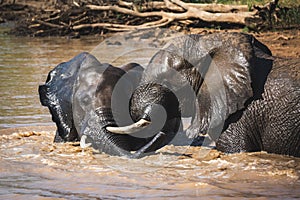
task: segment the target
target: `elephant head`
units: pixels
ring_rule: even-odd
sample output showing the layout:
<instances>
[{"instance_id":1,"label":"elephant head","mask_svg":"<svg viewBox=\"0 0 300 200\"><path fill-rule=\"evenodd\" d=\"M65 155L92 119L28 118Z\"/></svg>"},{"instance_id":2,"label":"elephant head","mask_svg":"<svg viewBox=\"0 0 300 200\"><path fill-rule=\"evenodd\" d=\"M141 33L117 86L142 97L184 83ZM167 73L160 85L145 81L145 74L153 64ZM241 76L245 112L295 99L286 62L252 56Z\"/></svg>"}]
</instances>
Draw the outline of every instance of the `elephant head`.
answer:
<instances>
[{"instance_id":1,"label":"elephant head","mask_svg":"<svg viewBox=\"0 0 300 200\"><path fill-rule=\"evenodd\" d=\"M87 53L82 53L65 63L60 64L49 73L46 83L39 87L39 91L41 103L49 108L53 120L57 126L57 131L55 141L74 141L79 140L82 147L92 145L93 148L111 155L126 156L132 158L137 158L142 156L146 153L155 151L166 143L165 141L168 137L168 132L160 132L154 135L143 135L142 128L146 125L152 123L150 117L141 118L138 123L134 123L134 125L127 125L132 123L131 117L128 108L129 100L131 95L136 88L140 80L143 69L140 65L133 63L128 64L120 68L114 67L108 64L101 63L93 56ZM109 131L116 129L119 125L128 127L135 130L136 135L132 135L121 133L116 133ZM130 152L135 150L135 154Z\"/></svg>"},{"instance_id":2,"label":"elephant head","mask_svg":"<svg viewBox=\"0 0 300 200\"><path fill-rule=\"evenodd\" d=\"M172 130L176 135L181 117L192 117L192 124L188 131L189 136L193 137L201 133L207 133L211 129L219 129L223 130L230 123L238 117L238 112L246 108L247 104L252 100L256 98L260 98L263 91L265 80L272 66L270 59L272 54L269 49L250 35L238 33L218 33L209 35L190 35L177 38L168 43L165 47L154 55L149 64L144 70L140 85L134 93L131 100L131 115L135 121L142 119L149 119L149 114L152 121L156 118L162 122L162 130ZM162 120L161 115L162 111L156 107L162 108L166 114L166 118ZM120 130L111 130L117 132Z\"/></svg>"}]
</instances>

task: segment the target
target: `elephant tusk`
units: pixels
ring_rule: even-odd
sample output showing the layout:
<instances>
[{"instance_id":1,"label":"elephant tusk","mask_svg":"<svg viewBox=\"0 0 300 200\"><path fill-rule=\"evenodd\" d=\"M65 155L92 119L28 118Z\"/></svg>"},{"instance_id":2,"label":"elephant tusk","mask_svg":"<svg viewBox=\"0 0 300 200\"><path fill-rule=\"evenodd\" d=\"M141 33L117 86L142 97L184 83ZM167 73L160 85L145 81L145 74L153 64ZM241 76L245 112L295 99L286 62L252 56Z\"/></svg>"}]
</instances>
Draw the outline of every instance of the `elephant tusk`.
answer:
<instances>
[{"instance_id":1,"label":"elephant tusk","mask_svg":"<svg viewBox=\"0 0 300 200\"><path fill-rule=\"evenodd\" d=\"M119 127L106 127L107 130L113 133L120 134L130 134L141 130L145 128L144 127L150 124L151 122L144 119L142 119L137 122L133 124L127 126Z\"/></svg>"},{"instance_id":2,"label":"elephant tusk","mask_svg":"<svg viewBox=\"0 0 300 200\"><path fill-rule=\"evenodd\" d=\"M80 142L80 147L83 149L91 146L93 144L91 143L86 143L87 136L86 135L82 135Z\"/></svg>"}]
</instances>

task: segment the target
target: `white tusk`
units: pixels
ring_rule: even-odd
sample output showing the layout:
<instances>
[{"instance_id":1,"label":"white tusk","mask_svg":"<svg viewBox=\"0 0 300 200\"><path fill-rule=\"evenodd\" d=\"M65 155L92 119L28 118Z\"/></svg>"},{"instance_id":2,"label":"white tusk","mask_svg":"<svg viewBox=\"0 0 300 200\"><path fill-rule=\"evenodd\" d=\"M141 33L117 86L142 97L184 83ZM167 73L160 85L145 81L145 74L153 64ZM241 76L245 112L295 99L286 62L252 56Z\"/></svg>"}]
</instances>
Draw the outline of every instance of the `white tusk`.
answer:
<instances>
[{"instance_id":1,"label":"white tusk","mask_svg":"<svg viewBox=\"0 0 300 200\"><path fill-rule=\"evenodd\" d=\"M133 133L141 130L145 128L144 127L150 124L151 122L144 119L142 119L137 122L133 124L127 126L119 127L106 127L107 130L113 133L120 134L131 134Z\"/></svg>"},{"instance_id":2,"label":"white tusk","mask_svg":"<svg viewBox=\"0 0 300 200\"><path fill-rule=\"evenodd\" d=\"M87 136L86 135L82 135L80 142L80 147L83 149L88 147L92 145L92 143L86 143Z\"/></svg>"}]
</instances>

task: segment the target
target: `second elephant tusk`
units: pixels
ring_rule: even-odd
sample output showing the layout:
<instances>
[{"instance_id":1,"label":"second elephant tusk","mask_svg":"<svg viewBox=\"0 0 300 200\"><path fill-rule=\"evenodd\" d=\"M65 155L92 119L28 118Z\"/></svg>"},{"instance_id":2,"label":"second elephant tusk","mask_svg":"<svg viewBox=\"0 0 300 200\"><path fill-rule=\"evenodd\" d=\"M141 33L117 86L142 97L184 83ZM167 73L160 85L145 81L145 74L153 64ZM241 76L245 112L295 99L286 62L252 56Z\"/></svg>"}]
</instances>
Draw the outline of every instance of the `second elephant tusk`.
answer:
<instances>
[{"instance_id":1,"label":"second elephant tusk","mask_svg":"<svg viewBox=\"0 0 300 200\"><path fill-rule=\"evenodd\" d=\"M151 122L144 119L142 119L137 122L133 124L127 126L119 127L106 127L107 130L113 133L120 134L131 134L133 133L141 130L145 128L144 127L150 124Z\"/></svg>"},{"instance_id":2,"label":"second elephant tusk","mask_svg":"<svg viewBox=\"0 0 300 200\"><path fill-rule=\"evenodd\" d=\"M91 143L86 143L87 136L86 135L82 135L80 142L80 147L83 149L91 146L93 144Z\"/></svg>"}]
</instances>

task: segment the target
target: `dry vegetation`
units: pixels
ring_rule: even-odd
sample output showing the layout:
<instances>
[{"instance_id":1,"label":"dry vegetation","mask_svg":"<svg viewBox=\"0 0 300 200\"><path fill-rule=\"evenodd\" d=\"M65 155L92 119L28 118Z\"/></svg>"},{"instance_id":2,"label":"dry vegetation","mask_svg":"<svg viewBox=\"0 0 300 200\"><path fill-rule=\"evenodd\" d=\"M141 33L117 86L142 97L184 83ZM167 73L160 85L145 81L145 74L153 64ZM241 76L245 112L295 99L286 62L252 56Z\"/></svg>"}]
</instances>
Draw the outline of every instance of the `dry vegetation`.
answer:
<instances>
[{"instance_id":1,"label":"dry vegetation","mask_svg":"<svg viewBox=\"0 0 300 200\"><path fill-rule=\"evenodd\" d=\"M0 9L2 21L11 20L17 22L15 29L13 29L13 33L17 35L43 36L56 35L62 36L67 35L77 37L81 35L102 34L113 31L123 31L161 27L174 27L178 30L193 27L241 28L246 27L248 29L257 31L271 29L279 24L287 24L289 28L294 26L299 27L299 19L292 21L286 22L286 19L290 13L291 8L284 7L280 7L277 0L273 0L263 5L258 6L252 5L244 5L233 3L229 4L211 3L196 3L200 1L164 0L159 1L141 0L128 1L118 0L113 1L101 0L96 1L86 0L75 0L29 1L14 0L16 1L1 0ZM299 13L299 7L296 7L296 12Z\"/></svg>"}]
</instances>

